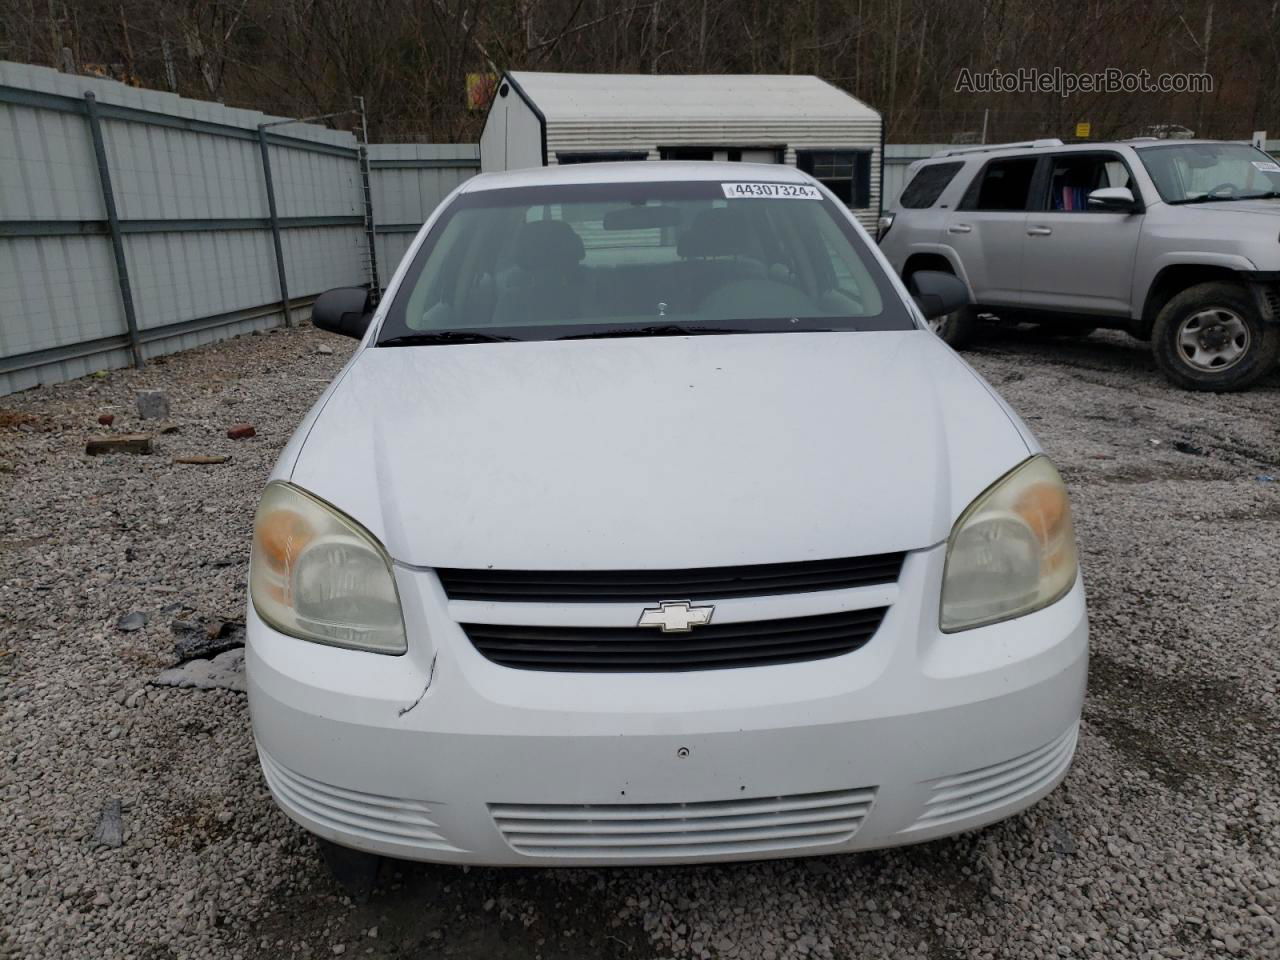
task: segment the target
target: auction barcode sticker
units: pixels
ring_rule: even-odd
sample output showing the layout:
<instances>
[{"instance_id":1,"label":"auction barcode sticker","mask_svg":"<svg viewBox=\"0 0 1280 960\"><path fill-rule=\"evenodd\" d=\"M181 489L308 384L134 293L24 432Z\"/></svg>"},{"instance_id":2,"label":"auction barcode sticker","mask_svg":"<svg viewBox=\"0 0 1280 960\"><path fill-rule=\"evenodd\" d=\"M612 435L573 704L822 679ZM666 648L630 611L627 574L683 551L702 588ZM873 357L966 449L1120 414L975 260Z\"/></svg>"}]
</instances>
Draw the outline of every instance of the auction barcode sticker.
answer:
<instances>
[{"instance_id":1,"label":"auction barcode sticker","mask_svg":"<svg viewBox=\"0 0 1280 960\"><path fill-rule=\"evenodd\" d=\"M760 183L737 182L733 183L722 183L725 198L772 198L821 200L823 195L817 188L806 184L782 183Z\"/></svg>"}]
</instances>

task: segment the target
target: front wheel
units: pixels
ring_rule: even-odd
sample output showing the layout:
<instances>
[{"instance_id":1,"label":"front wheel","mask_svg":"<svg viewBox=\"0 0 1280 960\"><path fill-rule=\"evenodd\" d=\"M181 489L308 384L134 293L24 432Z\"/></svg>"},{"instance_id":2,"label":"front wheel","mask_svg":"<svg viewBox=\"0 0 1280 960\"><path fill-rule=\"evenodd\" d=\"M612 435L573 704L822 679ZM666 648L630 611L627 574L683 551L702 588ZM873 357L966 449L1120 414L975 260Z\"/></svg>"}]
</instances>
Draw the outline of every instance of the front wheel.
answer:
<instances>
[{"instance_id":1,"label":"front wheel","mask_svg":"<svg viewBox=\"0 0 1280 960\"><path fill-rule=\"evenodd\" d=\"M1159 313L1151 336L1155 358L1163 374L1174 384L1188 390L1226 392L1243 390L1274 369L1280 354L1280 325L1263 322L1248 292L1239 285L1225 282L1210 282L1191 287L1172 298Z\"/></svg>"},{"instance_id":2,"label":"front wheel","mask_svg":"<svg viewBox=\"0 0 1280 960\"><path fill-rule=\"evenodd\" d=\"M976 313L971 305L965 305L950 313L937 317L927 319L928 328L954 349L960 349L969 344L976 333L977 319Z\"/></svg>"}]
</instances>

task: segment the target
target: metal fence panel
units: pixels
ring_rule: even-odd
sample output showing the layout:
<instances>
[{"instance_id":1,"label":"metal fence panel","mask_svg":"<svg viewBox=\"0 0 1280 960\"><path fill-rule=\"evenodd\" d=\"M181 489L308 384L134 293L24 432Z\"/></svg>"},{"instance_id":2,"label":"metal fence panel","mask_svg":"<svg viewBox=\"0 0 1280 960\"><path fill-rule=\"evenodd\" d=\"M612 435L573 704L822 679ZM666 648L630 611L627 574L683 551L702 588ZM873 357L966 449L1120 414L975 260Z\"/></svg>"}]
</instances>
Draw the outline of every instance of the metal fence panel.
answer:
<instances>
[{"instance_id":1,"label":"metal fence panel","mask_svg":"<svg viewBox=\"0 0 1280 960\"><path fill-rule=\"evenodd\" d=\"M152 356L281 322L280 285L274 261L258 130L270 123L267 141L279 194L284 257L293 297L289 313L305 310L310 297L330 286L368 282L362 195L355 138L348 133L296 122L275 125L278 118L30 65L0 62L0 394L130 363L130 337L123 306L126 289L136 308L139 356ZM103 185L109 180L117 214L125 282L115 260ZM95 154L88 95L99 120L105 177Z\"/></svg>"},{"instance_id":2,"label":"metal fence panel","mask_svg":"<svg viewBox=\"0 0 1280 960\"><path fill-rule=\"evenodd\" d=\"M479 172L479 149L477 144L372 144L369 148L371 175L371 190L375 215L378 260L384 284L392 276L417 231L438 205L455 187Z\"/></svg>"}]
</instances>

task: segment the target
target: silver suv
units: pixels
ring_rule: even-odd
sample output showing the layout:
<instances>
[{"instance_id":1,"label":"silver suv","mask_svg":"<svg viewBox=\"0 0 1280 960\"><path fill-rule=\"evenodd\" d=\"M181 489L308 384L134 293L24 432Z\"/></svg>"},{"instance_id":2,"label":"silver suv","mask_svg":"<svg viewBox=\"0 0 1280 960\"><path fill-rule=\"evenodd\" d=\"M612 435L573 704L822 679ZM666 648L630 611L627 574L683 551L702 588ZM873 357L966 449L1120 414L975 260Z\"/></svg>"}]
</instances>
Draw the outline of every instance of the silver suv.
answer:
<instances>
[{"instance_id":1,"label":"silver suv","mask_svg":"<svg viewBox=\"0 0 1280 960\"><path fill-rule=\"evenodd\" d=\"M1239 142L1151 140L1066 145L1056 140L945 150L908 168L907 185L880 223L879 240L883 252L906 281L921 270L949 270L968 285L972 305L934 321L935 330L953 347L969 340L980 317L1040 324L1054 333L1084 335L1099 327L1119 328L1152 343L1156 361L1169 380L1185 389L1223 391L1244 389L1274 368L1280 353L1280 164L1262 150Z\"/></svg>"}]
</instances>

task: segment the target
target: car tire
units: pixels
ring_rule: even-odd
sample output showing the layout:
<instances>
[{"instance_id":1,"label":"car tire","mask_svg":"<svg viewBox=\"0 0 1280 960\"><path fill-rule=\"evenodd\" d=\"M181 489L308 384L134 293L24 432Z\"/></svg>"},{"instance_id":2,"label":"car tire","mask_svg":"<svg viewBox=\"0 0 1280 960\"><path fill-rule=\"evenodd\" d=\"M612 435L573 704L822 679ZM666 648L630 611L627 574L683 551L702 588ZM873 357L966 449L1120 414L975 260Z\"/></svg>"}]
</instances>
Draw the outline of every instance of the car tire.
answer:
<instances>
[{"instance_id":1,"label":"car tire","mask_svg":"<svg viewBox=\"0 0 1280 960\"><path fill-rule=\"evenodd\" d=\"M337 883L352 900L358 903L367 902L376 884L379 873L385 859L378 855L341 846L323 838L316 837L320 855Z\"/></svg>"},{"instance_id":2,"label":"car tire","mask_svg":"<svg viewBox=\"0 0 1280 960\"><path fill-rule=\"evenodd\" d=\"M976 313L971 305L966 305L951 313L927 320L929 328L954 349L961 349L969 344L974 338L978 321Z\"/></svg>"},{"instance_id":3,"label":"car tire","mask_svg":"<svg viewBox=\"0 0 1280 960\"><path fill-rule=\"evenodd\" d=\"M961 349L969 344L975 336L978 321L976 309L970 304L940 317L925 319L929 329L936 334L954 349ZM917 270L913 270L903 277L904 282L911 290L911 278ZM953 273L948 267L944 272Z\"/></svg>"},{"instance_id":4,"label":"car tire","mask_svg":"<svg viewBox=\"0 0 1280 960\"><path fill-rule=\"evenodd\" d=\"M1280 354L1280 324L1263 322L1247 289L1227 281L1194 285L1175 296L1158 313L1152 334L1152 344L1157 365L1168 380L1183 389L1199 391L1230 392L1246 389L1275 368Z\"/></svg>"}]
</instances>

